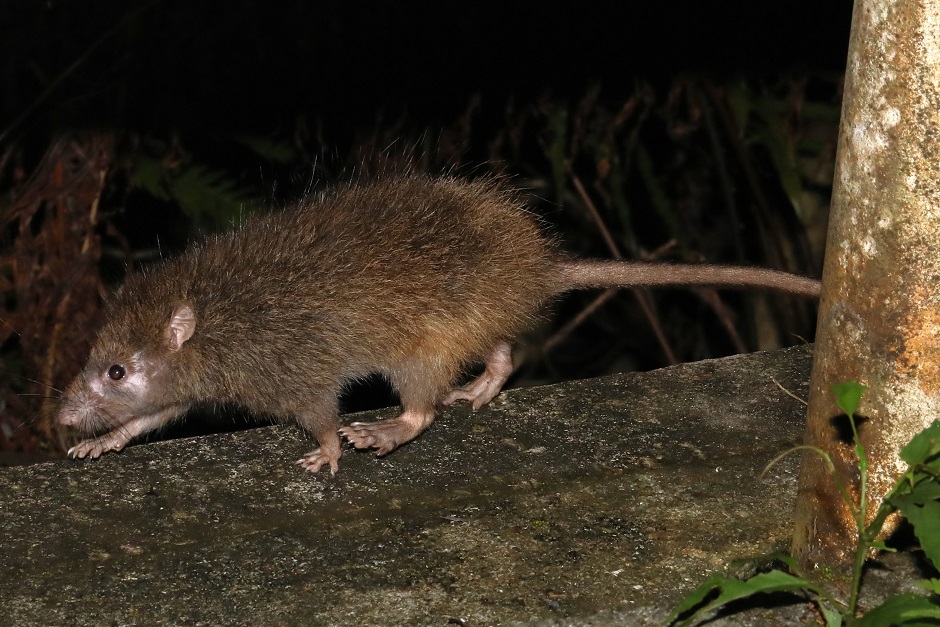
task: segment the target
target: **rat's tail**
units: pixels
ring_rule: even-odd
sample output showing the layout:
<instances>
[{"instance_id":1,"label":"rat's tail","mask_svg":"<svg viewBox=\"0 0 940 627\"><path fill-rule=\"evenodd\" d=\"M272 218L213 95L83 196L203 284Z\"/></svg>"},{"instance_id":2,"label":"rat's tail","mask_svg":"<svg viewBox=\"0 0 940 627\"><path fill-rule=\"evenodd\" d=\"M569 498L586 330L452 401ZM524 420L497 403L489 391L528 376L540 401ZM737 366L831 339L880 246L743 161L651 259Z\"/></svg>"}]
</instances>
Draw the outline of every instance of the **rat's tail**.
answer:
<instances>
[{"instance_id":1,"label":"rat's tail","mask_svg":"<svg viewBox=\"0 0 940 627\"><path fill-rule=\"evenodd\" d=\"M760 268L703 264L680 264L593 260L561 261L558 265L558 274L560 278L560 291L582 288L597 287L707 286L734 289L762 289L778 291L806 297L818 298L821 292L819 280L775 270Z\"/></svg>"}]
</instances>

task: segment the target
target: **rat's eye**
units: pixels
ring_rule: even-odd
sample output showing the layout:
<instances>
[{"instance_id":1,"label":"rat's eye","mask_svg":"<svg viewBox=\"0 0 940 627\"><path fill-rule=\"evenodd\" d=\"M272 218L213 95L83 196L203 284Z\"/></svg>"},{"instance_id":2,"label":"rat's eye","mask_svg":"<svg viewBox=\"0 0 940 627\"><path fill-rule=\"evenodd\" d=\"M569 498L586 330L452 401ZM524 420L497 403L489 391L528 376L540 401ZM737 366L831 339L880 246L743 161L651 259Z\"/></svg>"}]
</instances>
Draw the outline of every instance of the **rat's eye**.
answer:
<instances>
[{"instance_id":1,"label":"rat's eye","mask_svg":"<svg viewBox=\"0 0 940 627\"><path fill-rule=\"evenodd\" d=\"M125 368L118 364L114 364L108 369L107 374L110 379L117 381L123 379L126 373Z\"/></svg>"}]
</instances>

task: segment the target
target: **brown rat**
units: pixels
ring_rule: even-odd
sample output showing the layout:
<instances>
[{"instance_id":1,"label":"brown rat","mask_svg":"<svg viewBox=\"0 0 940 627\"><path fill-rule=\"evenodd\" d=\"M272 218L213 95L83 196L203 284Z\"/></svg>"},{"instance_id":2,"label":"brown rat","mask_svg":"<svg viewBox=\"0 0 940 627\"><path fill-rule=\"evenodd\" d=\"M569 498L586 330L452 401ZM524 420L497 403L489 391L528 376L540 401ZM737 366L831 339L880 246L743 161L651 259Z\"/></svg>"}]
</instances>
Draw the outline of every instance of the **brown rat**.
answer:
<instances>
[{"instance_id":1,"label":"brown rat","mask_svg":"<svg viewBox=\"0 0 940 627\"><path fill-rule=\"evenodd\" d=\"M809 297L819 296L819 281L770 270L734 267L578 260L568 257L540 229L515 196L493 180L468 181L449 177L396 176L365 183L348 184L195 245L176 259L131 276L110 301L107 316L86 365L66 391L58 420L89 437L68 451L72 457L93 457L122 448L133 438L171 422L197 403L234 403L256 413L295 420L316 438L320 446L297 462L312 473L327 464L335 474L342 451L340 433L357 448L374 448L380 456L411 440L431 424L437 405L468 399L475 410L496 396L512 369L508 342L534 320L541 306L560 293L580 287L696 285L773 289ZM345 382L378 372L387 377L399 394L404 411L397 418L339 427L337 398ZM467 386L450 389L465 365L484 360L485 372Z\"/></svg>"}]
</instances>

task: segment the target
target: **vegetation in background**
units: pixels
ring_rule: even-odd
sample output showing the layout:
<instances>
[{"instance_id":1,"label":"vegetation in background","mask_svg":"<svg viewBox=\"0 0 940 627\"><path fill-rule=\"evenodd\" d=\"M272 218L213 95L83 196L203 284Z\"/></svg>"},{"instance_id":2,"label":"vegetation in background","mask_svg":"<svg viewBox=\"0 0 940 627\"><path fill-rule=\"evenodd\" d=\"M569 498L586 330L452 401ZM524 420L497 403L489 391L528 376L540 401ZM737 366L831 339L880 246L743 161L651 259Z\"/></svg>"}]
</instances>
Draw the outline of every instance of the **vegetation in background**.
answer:
<instances>
[{"instance_id":1,"label":"vegetation in background","mask_svg":"<svg viewBox=\"0 0 940 627\"><path fill-rule=\"evenodd\" d=\"M102 297L132 268L178 251L201 232L232 227L253 211L270 210L337 180L380 171L404 160L419 170L474 176L490 172L506 176L529 193L532 208L573 252L583 256L757 265L819 275L837 126L839 85L838 81L782 79L774 85L736 81L721 85L689 78L679 80L663 95L642 84L624 101L607 100L598 86L573 103L545 97L528 104L509 102L496 117L475 98L451 125L437 130L416 129L403 118L362 129L343 145L333 142L319 122L299 119L288 134L209 134L118 129L77 130L41 138L23 136L0 147L0 219L4 225L3 254L2 401L0 449L58 451L52 400L80 367L100 317ZM519 343L517 385L638 369L795 343L813 335L814 304L771 295L696 290L578 292L560 303L556 318Z\"/></svg>"},{"instance_id":2,"label":"vegetation in background","mask_svg":"<svg viewBox=\"0 0 940 627\"><path fill-rule=\"evenodd\" d=\"M857 531L856 555L848 599L842 600L830 594L824 586L799 573L795 561L786 555L777 557L791 571L773 570L757 574L743 581L720 573L711 576L680 602L669 617L672 625L679 627L693 624L729 603L754 596L781 592L807 594L816 605L827 627L851 626L862 627L932 625L940 621L940 604L935 597L909 593L892 596L859 615L859 593L867 558L875 552L892 550L880 540L885 522L895 513L899 513L911 524L925 555L935 571L940 567L940 422L936 421L914 437L900 452L900 457L909 466L878 506L872 518L868 492L868 458L858 435L855 412L865 387L854 381L833 386L837 404L848 417L858 463L859 481L858 500L854 499L825 451L814 447L801 446L794 450L807 449L823 458L853 516ZM933 578L917 582L918 586L935 595L940 594L940 579Z\"/></svg>"}]
</instances>

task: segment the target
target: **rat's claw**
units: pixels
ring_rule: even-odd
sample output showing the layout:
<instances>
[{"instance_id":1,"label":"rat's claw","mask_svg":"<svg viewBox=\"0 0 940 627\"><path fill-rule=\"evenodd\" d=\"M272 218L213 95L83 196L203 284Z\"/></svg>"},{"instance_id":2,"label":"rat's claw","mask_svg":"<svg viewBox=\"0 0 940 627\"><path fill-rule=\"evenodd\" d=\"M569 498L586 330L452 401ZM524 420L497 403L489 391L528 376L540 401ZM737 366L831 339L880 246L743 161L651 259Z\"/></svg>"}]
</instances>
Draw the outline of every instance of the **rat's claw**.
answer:
<instances>
[{"instance_id":1,"label":"rat's claw","mask_svg":"<svg viewBox=\"0 0 940 627\"><path fill-rule=\"evenodd\" d=\"M355 422L339 431L356 449L375 449L376 456L383 456L391 452L407 439L401 441L398 436L399 425L392 419L371 423Z\"/></svg>"},{"instance_id":2,"label":"rat's claw","mask_svg":"<svg viewBox=\"0 0 940 627\"><path fill-rule=\"evenodd\" d=\"M492 350L486 359L486 364L484 372L474 380L466 385L455 389L445 396L442 402L445 405L449 405L459 400L466 400L471 402L473 411L477 410L496 396L512 373L511 348L507 342L499 342Z\"/></svg>"},{"instance_id":3,"label":"rat's claw","mask_svg":"<svg viewBox=\"0 0 940 627\"><path fill-rule=\"evenodd\" d=\"M333 455L325 451L321 448L317 448L307 455L297 461L296 464L299 465L309 472L316 473L326 464L330 466L331 474L335 476L338 471L338 460L341 454L341 450L338 455Z\"/></svg>"},{"instance_id":4,"label":"rat's claw","mask_svg":"<svg viewBox=\"0 0 940 627\"><path fill-rule=\"evenodd\" d=\"M501 389L502 382L494 378L485 373L467 385L454 389L446 396L442 402L445 405L449 405L459 400L463 400L470 401L473 411L477 410L497 395Z\"/></svg>"},{"instance_id":5,"label":"rat's claw","mask_svg":"<svg viewBox=\"0 0 940 627\"><path fill-rule=\"evenodd\" d=\"M126 439L112 437L112 434L107 434L99 438L87 439L80 442L68 450L67 455L72 459L88 457L94 459L109 451L117 451L121 450L126 442Z\"/></svg>"},{"instance_id":6,"label":"rat's claw","mask_svg":"<svg viewBox=\"0 0 940 627\"><path fill-rule=\"evenodd\" d=\"M344 437L357 449L363 449L374 448L378 456L386 455L415 437L423 431L433 420L434 416L433 411L426 411L406 410L399 416L392 419L386 419L371 423L356 422L340 429L339 433Z\"/></svg>"}]
</instances>

